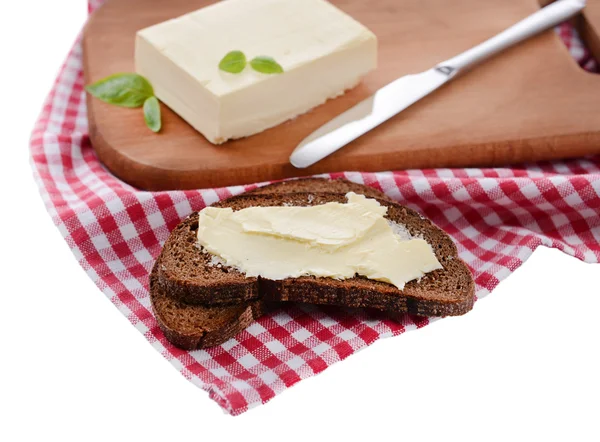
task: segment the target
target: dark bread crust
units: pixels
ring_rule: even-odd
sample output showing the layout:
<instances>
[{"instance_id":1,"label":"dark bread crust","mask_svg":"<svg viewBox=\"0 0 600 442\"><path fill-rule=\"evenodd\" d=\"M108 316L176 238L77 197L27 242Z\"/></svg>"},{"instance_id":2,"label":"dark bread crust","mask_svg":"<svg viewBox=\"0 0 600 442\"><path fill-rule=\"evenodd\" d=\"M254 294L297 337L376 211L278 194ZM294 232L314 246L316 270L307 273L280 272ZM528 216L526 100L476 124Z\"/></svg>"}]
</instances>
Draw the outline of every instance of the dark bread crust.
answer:
<instances>
[{"instance_id":1,"label":"dark bread crust","mask_svg":"<svg viewBox=\"0 0 600 442\"><path fill-rule=\"evenodd\" d=\"M259 280L260 290L266 301L289 301L325 305L335 305L356 308L373 308L395 313L407 313L423 316L455 316L464 314L472 309L474 301L474 286L468 269L462 261L456 259L444 265L445 269L427 274L420 282L414 281L409 282L402 291L378 281L372 281L360 276L352 279L352 284L348 284L346 280L338 280L309 277L303 277L292 280L275 281L264 279ZM420 296L428 293L427 289L420 288L420 284L432 284L440 284L439 290L445 290L435 299L428 299ZM457 280L449 284L443 280L443 273L453 272L458 276ZM432 281L423 282L427 278Z\"/></svg>"},{"instance_id":2,"label":"dark bread crust","mask_svg":"<svg viewBox=\"0 0 600 442\"><path fill-rule=\"evenodd\" d=\"M382 192L370 187L363 185L354 183L345 179L336 179L332 180L323 178L300 178L292 180L283 181L257 188L246 194L267 195L281 195L293 193L307 193L307 192L340 194L344 195L350 191L372 198L376 198L393 201Z\"/></svg>"},{"instance_id":3,"label":"dark bread crust","mask_svg":"<svg viewBox=\"0 0 600 442\"><path fill-rule=\"evenodd\" d=\"M414 211L386 199L377 198L381 205L388 206L388 218L404 226L414 236L420 235L430 244L444 269L430 272L418 281L410 281L402 291L387 283L370 280L359 276L341 281L328 278L302 277L280 281L250 278L233 269L210 268L210 275L226 272L222 275L223 281L215 283L212 279L204 281L205 273L182 279L171 266L160 265L158 274L168 296L187 303L209 305L223 305L242 302L262 296L269 301L289 301L357 307L366 307L395 312L406 312L429 316L462 315L472 308L474 300L474 283L468 267L458 258L456 247L447 234ZM275 194L253 192L226 200L214 205L218 207L231 207L235 210L253 206L273 206L285 203L296 205L315 205L333 201L346 202L345 194L319 193L301 193ZM210 258L196 247L192 239L174 240L172 244L189 248L186 257L206 263ZM198 216L195 212L183 224L188 226L174 235L184 232L194 239Z\"/></svg>"},{"instance_id":4,"label":"dark bread crust","mask_svg":"<svg viewBox=\"0 0 600 442\"><path fill-rule=\"evenodd\" d=\"M195 350L219 345L236 335L246 328L256 319L264 314L266 304L260 300L243 302L236 305L224 307L210 307L187 304L167 296L168 291L161 285L157 270L160 263L160 257L155 264L150 276L150 294L152 308L159 327L169 342L178 347L185 350Z\"/></svg>"}]
</instances>

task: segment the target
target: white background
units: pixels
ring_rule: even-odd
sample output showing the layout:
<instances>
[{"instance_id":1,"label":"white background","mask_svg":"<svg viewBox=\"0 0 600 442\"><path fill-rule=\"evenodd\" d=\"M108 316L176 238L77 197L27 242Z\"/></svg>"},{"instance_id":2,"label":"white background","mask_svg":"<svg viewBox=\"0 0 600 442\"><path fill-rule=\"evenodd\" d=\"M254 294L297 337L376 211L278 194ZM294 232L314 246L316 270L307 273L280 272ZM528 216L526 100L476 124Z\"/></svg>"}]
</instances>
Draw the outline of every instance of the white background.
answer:
<instances>
[{"instance_id":1,"label":"white background","mask_svg":"<svg viewBox=\"0 0 600 442\"><path fill-rule=\"evenodd\" d=\"M235 418L226 415L205 393L185 380L122 316L83 273L46 213L31 176L28 160L28 137L43 100L87 13L84 0L27 0L0 4L0 137L1 221L0 390L0 441L111 441L243 440L367 440L452 441L515 440L600 441L600 320L600 265L586 265L555 250L539 249L520 269L464 317L445 319L423 329L382 341L284 392L269 403Z\"/></svg>"}]
</instances>

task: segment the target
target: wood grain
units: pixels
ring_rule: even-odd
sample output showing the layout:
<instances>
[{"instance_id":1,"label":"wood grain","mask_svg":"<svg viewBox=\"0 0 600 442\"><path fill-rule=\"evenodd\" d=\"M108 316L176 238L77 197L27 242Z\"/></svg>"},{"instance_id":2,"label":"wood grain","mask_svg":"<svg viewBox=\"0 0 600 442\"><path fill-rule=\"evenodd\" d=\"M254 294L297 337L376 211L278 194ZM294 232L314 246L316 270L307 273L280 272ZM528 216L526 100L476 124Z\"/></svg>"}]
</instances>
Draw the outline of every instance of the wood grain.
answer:
<instances>
[{"instance_id":1,"label":"wood grain","mask_svg":"<svg viewBox=\"0 0 600 442\"><path fill-rule=\"evenodd\" d=\"M379 38L379 67L356 88L342 97L332 100L302 116L254 136L215 147L163 104L163 131L156 136L145 127L141 111L114 107L88 97L87 102L91 141L100 159L116 175L134 186L151 190L202 188L241 184L319 173L349 170L374 171L413 168L476 166L495 166L519 162L574 157L600 152L600 76L587 73L578 67L558 37L551 31L530 40L479 66L313 167L299 171L288 163L289 154L300 141L318 127L399 76L424 70L490 37L539 8L537 0L454 0L450 3L446 0L334 0L335 4L370 28ZM116 72L133 71L134 36L137 30L204 6L213 2L204 0L108 0L89 20L83 38L85 83L89 83ZM590 0L585 19L586 38L597 41L600 22L600 0Z\"/></svg>"}]
</instances>

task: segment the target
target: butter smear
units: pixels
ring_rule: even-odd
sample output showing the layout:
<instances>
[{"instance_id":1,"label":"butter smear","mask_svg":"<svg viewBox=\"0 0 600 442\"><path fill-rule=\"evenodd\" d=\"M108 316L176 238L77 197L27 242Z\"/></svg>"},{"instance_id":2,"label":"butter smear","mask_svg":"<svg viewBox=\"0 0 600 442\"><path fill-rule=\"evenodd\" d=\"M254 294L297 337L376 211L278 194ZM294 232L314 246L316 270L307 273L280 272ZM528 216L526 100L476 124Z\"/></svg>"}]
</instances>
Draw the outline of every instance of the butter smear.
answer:
<instances>
[{"instance_id":1,"label":"butter smear","mask_svg":"<svg viewBox=\"0 0 600 442\"><path fill-rule=\"evenodd\" d=\"M358 274L370 279L390 283L402 290L407 282L421 277L428 272L442 268L431 247L424 239L406 239L397 234L386 218L387 208L381 205L374 199L350 192L346 195L347 203L332 202L321 205L302 207L294 206L252 207L234 211L230 208L208 207L199 212L198 242L210 253L220 258L226 266L234 267L249 277L261 277L274 280L304 276L327 277L338 279L348 279Z\"/></svg>"}]
</instances>

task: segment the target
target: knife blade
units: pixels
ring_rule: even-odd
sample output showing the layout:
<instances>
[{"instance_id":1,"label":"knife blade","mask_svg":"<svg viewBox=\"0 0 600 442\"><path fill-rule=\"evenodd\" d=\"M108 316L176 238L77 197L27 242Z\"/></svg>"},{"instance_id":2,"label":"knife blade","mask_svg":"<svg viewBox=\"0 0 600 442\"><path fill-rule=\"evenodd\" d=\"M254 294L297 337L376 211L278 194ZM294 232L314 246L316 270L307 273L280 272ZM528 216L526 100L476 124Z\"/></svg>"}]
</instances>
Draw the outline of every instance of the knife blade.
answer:
<instances>
[{"instance_id":1,"label":"knife blade","mask_svg":"<svg viewBox=\"0 0 600 442\"><path fill-rule=\"evenodd\" d=\"M302 141L290 156L290 163L297 168L306 168L334 152L400 112L446 83L451 77L451 72L445 73L437 67L415 75L407 75L396 80L379 89L376 93L328 122Z\"/></svg>"},{"instance_id":2,"label":"knife blade","mask_svg":"<svg viewBox=\"0 0 600 442\"><path fill-rule=\"evenodd\" d=\"M540 10L486 41L422 73L404 76L382 87L372 96L356 105L319 128L302 141L292 153L289 159L290 163L297 168L306 168L326 157L380 124L386 121L442 86L464 70L524 40L564 21L578 13L585 7L585 0L559 0Z\"/></svg>"}]
</instances>

